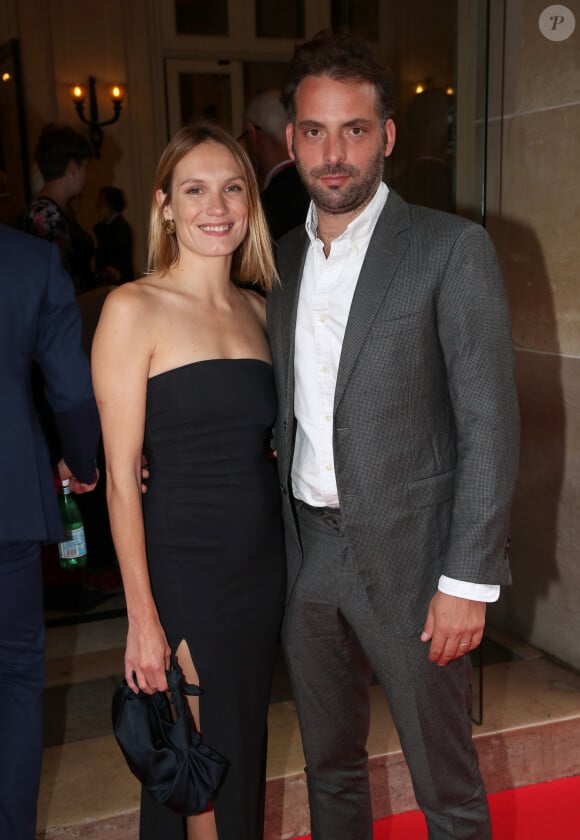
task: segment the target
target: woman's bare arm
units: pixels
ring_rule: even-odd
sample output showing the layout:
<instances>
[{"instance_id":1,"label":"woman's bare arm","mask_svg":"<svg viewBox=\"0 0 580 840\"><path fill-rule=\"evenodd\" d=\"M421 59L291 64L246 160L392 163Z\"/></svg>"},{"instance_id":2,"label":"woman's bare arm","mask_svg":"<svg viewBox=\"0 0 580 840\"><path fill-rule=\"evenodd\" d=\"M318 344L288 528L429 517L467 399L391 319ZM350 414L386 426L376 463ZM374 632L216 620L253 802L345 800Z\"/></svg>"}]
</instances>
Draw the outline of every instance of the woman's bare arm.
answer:
<instances>
[{"instance_id":1,"label":"woman's bare arm","mask_svg":"<svg viewBox=\"0 0 580 840\"><path fill-rule=\"evenodd\" d=\"M136 692L140 688L147 693L167 689L165 670L169 665L169 648L152 595L147 565L141 493L141 474L147 381L153 348L152 329L152 302L146 290L128 283L110 294L105 302L93 343L92 368L94 387L101 420L107 471L107 498L112 534L120 566L126 598L129 625L125 658L125 676L130 687Z\"/></svg>"}]
</instances>

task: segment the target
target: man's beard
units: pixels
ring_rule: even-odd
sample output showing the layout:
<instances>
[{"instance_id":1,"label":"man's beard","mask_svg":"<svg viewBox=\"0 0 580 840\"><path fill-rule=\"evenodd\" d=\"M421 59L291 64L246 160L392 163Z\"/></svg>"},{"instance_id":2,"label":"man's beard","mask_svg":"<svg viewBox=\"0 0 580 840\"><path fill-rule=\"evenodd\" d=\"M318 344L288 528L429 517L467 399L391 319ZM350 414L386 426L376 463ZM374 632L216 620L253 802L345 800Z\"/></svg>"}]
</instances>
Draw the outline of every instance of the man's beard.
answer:
<instances>
[{"instance_id":1,"label":"man's beard","mask_svg":"<svg viewBox=\"0 0 580 840\"><path fill-rule=\"evenodd\" d=\"M298 157L295 156L297 170L310 196L317 207L325 213L334 214L349 213L366 205L374 195L383 176L384 158L384 150L382 146L363 172L354 166L340 163L318 167L308 171L303 167ZM318 179L324 176L332 176L347 175L352 179L346 187L326 187Z\"/></svg>"}]
</instances>

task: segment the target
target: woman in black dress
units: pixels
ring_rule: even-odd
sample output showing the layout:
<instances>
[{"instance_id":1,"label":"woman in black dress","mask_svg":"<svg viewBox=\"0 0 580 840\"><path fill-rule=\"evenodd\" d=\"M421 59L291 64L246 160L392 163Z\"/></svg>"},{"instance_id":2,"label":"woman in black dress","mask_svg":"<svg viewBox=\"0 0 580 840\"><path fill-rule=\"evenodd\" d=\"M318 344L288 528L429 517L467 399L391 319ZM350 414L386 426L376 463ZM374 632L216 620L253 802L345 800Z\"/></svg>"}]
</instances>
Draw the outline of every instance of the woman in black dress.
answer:
<instances>
[{"instance_id":1,"label":"woman in black dress","mask_svg":"<svg viewBox=\"0 0 580 840\"><path fill-rule=\"evenodd\" d=\"M109 514L126 595L129 622L124 674L132 690L165 690L170 651L175 651L187 681L200 684L204 693L191 710L205 742L226 757L230 765L211 810L187 819L187 840L259 840L263 835L266 723L271 677L283 607L285 575L277 482L269 445L276 404L262 295L237 285L251 281L267 291L275 275L270 241L250 161L231 137L214 125L200 124L179 130L164 152L159 163L151 212L150 239L150 274L109 293L93 344L93 378L101 416L107 465ZM159 840L184 835L180 819L162 816L155 833ZM140 486L141 452L147 455L151 476L142 511Z\"/></svg>"}]
</instances>

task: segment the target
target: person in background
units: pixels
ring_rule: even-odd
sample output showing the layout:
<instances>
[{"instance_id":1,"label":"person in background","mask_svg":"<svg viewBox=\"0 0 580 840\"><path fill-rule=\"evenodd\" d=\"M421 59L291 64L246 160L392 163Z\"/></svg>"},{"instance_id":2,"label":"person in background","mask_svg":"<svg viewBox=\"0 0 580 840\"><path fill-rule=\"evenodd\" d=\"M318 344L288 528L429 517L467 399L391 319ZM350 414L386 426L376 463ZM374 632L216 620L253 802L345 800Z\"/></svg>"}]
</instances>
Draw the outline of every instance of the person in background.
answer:
<instances>
[{"instance_id":1,"label":"person in background","mask_svg":"<svg viewBox=\"0 0 580 840\"><path fill-rule=\"evenodd\" d=\"M287 120L286 112L280 100L280 90L268 89L257 94L251 99L246 108L243 122L244 128L243 137L257 173L262 183L261 200L272 238L276 240L285 233L305 221L310 199L299 177L293 160L289 157L285 135Z\"/></svg>"},{"instance_id":2,"label":"person in background","mask_svg":"<svg viewBox=\"0 0 580 840\"><path fill-rule=\"evenodd\" d=\"M100 220L93 226L97 244L95 255L95 266L98 282L104 285L112 284L117 285L131 281L135 278L133 263L133 236L131 227L122 214L126 206L125 196L121 189L111 186L104 186L99 189L97 200L97 210Z\"/></svg>"},{"instance_id":3,"label":"person in background","mask_svg":"<svg viewBox=\"0 0 580 840\"><path fill-rule=\"evenodd\" d=\"M43 180L42 186L24 213L22 227L24 231L56 243L59 247L64 268L71 277L77 294L92 288L95 282L92 264L94 245L92 238L80 225L76 217L79 202L85 185L88 162L93 155L88 139L67 125L49 124L42 129L35 151L35 160Z\"/></svg>"},{"instance_id":4,"label":"person in background","mask_svg":"<svg viewBox=\"0 0 580 840\"><path fill-rule=\"evenodd\" d=\"M19 205L15 194L11 187L10 181L6 172L0 169L0 222L8 226L17 226L20 218L20 214Z\"/></svg>"},{"instance_id":5,"label":"person in background","mask_svg":"<svg viewBox=\"0 0 580 840\"><path fill-rule=\"evenodd\" d=\"M42 696L44 685L44 625L41 545L63 539L55 485L49 455L32 399L31 366L34 358L43 373L47 400L52 409L60 438L62 457L58 464L58 478L70 478L72 492L83 493L94 488L96 480L95 459L100 430L87 357L81 347L81 323L70 277L64 271L57 246L0 225L0 391L3 403L0 418L0 625L0 835L3 840L34 840L43 741L42 730Z\"/></svg>"},{"instance_id":6,"label":"person in background","mask_svg":"<svg viewBox=\"0 0 580 840\"><path fill-rule=\"evenodd\" d=\"M95 242L91 234L83 228L79 221L78 216L82 196L80 194L72 197L67 205L67 220L70 238L70 252L72 256L72 270L75 278L81 278L77 284L78 288L88 291L95 288L97 284L97 280L94 270ZM78 295L83 293L77 291Z\"/></svg>"},{"instance_id":7,"label":"person in background","mask_svg":"<svg viewBox=\"0 0 580 840\"><path fill-rule=\"evenodd\" d=\"M185 821L189 840L260 840L263 836L267 718L272 674L284 601L285 571L280 503L276 472L269 445L277 408L262 296L238 284L250 282L267 291L275 279L271 241L260 204L256 180L248 157L226 131L209 122L181 128L162 153L155 179L150 218L150 273L109 293L93 341L92 370L102 424L107 470L107 491L111 526L125 591L129 624L125 657L125 677L130 688L147 692L166 691L170 652L175 653L187 681L201 685L201 698L191 698L192 713L204 741L227 759L229 766L212 809L185 820L144 795L141 824L141 838L184 838ZM147 493L141 500L141 464L143 451L150 469Z\"/></svg>"},{"instance_id":8,"label":"person in background","mask_svg":"<svg viewBox=\"0 0 580 840\"><path fill-rule=\"evenodd\" d=\"M369 44L351 35L323 33L296 48L284 94L289 116L288 147L312 199L306 225L277 241L280 282L268 298L268 323L279 403L274 437L282 492L288 567L288 596L282 634L304 745L313 840L372 840L373 829L366 747L369 725L369 686L373 670L385 691L431 840L489 840L492 828L469 717L470 652L482 642L487 602L497 599L501 584L509 584L508 541L510 506L517 474L519 427L510 322L505 290L491 243L483 228L457 216L406 203L382 181L385 160L395 144L392 82Z\"/></svg>"}]
</instances>

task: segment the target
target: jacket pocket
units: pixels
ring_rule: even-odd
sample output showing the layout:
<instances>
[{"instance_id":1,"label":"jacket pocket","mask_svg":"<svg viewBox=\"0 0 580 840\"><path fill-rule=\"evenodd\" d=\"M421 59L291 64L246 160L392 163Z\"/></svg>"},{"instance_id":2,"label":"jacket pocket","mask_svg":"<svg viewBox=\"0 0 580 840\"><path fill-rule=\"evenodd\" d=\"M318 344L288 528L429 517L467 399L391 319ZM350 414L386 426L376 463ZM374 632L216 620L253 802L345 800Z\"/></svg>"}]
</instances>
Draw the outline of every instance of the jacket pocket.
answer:
<instances>
[{"instance_id":1,"label":"jacket pocket","mask_svg":"<svg viewBox=\"0 0 580 840\"><path fill-rule=\"evenodd\" d=\"M406 332L419 330L429 319L429 314L427 309L423 308L397 317L381 318L379 315L372 325L371 334L378 337L394 335Z\"/></svg>"},{"instance_id":2,"label":"jacket pocket","mask_svg":"<svg viewBox=\"0 0 580 840\"><path fill-rule=\"evenodd\" d=\"M455 487L455 468L453 470L440 474L408 483L407 490L409 503L412 508L421 508L435 505L453 498Z\"/></svg>"}]
</instances>

